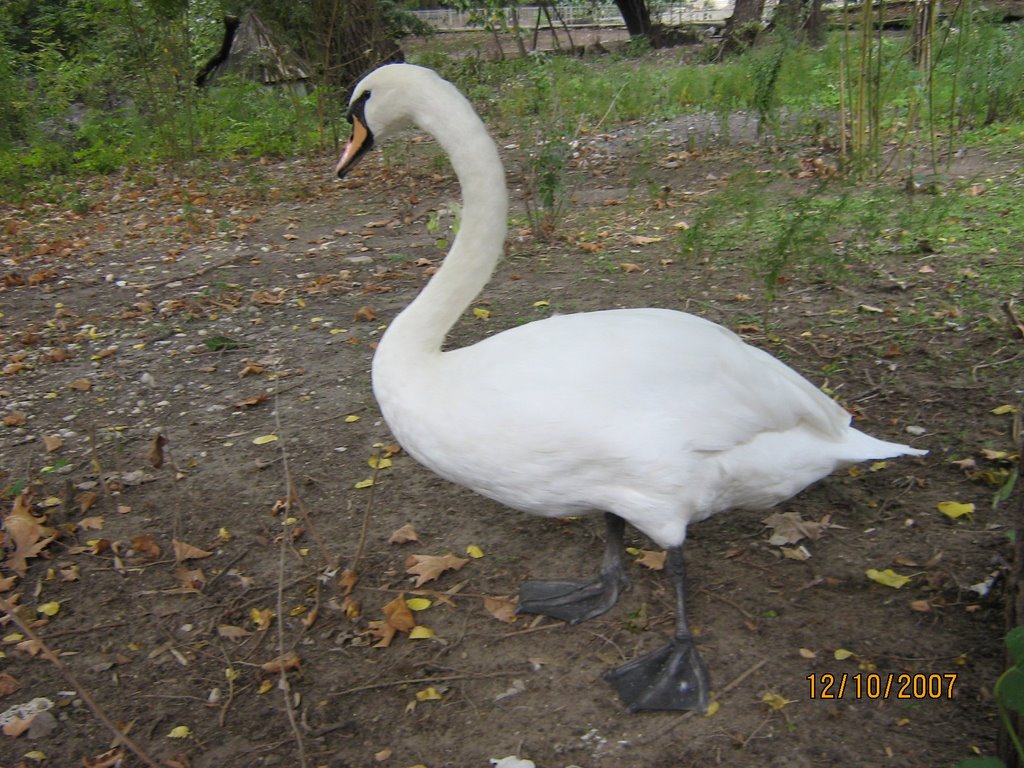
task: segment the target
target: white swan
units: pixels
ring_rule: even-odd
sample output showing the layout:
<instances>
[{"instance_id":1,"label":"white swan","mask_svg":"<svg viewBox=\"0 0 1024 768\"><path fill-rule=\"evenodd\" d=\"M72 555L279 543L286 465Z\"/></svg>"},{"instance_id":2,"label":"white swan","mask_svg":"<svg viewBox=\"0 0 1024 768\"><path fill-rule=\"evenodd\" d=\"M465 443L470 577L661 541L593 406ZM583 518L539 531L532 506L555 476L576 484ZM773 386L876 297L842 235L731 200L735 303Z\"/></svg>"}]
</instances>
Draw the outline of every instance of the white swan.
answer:
<instances>
[{"instance_id":1,"label":"white swan","mask_svg":"<svg viewBox=\"0 0 1024 768\"><path fill-rule=\"evenodd\" d=\"M393 320L379 343L372 366L374 392L390 430L408 453L439 475L518 510L548 517L604 512L609 530L601 575L592 582L526 582L520 592L520 610L579 621L607 612L626 583L621 542L625 520L669 551L668 570L678 597L675 635L666 647L631 661L606 675L630 709L707 709L709 680L686 624L683 547L688 524L729 508L766 508L784 500L841 466L869 459L927 452L879 440L850 427L850 415L800 375L723 327L686 313L663 309L624 309L557 316L510 329L467 347L441 351L447 333L488 281L503 250L508 203L503 168L495 146L467 99L430 69L393 63L372 72L357 85L349 107L353 133L335 170L342 177L373 143L409 121L433 135L448 154L461 185L464 200L461 227L443 264L415 300Z\"/></svg>"}]
</instances>

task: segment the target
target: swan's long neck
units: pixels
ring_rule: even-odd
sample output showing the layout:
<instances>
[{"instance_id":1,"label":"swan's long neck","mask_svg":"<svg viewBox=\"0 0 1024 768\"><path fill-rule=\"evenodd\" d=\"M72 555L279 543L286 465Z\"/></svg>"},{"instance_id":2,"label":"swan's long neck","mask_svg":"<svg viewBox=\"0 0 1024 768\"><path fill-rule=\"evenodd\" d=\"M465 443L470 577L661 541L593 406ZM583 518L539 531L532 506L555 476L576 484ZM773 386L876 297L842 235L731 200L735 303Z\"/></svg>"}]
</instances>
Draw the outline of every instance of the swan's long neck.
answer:
<instances>
[{"instance_id":1,"label":"swan's long neck","mask_svg":"<svg viewBox=\"0 0 1024 768\"><path fill-rule=\"evenodd\" d=\"M502 253L507 229L508 199L503 167L494 143L468 101L449 84L440 91L422 95L422 103L415 120L422 129L433 135L448 155L461 187L463 202L459 230L441 267L413 302L393 321L379 345L377 355L411 363L418 356L439 354L447 333L488 281Z\"/></svg>"}]
</instances>

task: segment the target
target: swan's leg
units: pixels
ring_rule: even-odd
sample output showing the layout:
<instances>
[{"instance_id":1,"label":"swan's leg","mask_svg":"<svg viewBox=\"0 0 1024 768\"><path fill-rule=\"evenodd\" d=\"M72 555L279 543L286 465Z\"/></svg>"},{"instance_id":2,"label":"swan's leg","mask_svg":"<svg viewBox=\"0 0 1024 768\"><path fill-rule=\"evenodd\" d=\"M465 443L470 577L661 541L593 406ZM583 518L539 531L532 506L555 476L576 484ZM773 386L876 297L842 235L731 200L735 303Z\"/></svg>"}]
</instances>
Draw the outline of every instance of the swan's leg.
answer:
<instances>
[{"instance_id":1,"label":"swan's leg","mask_svg":"<svg viewBox=\"0 0 1024 768\"><path fill-rule=\"evenodd\" d=\"M624 564L624 520L616 515L606 512L607 541L601 571L598 577L591 581L560 580L546 581L527 581L521 586L518 609L520 613L541 614L576 623L602 615L615 605L620 591L628 585Z\"/></svg>"},{"instance_id":2,"label":"swan's leg","mask_svg":"<svg viewBox=\"0 0 1024 768\"><path fill-rule=\"evenodd\" d=\"M667 569L675 587L677 599L676 627L672 640L663 648L632 660L606 674L604 678L614 686L631 712L643 710L689 710L706 711L708 703L709 683L707 672L688 628L685 611L685 565L681 546L668 549Z\"/></svg>"}]
</instances>

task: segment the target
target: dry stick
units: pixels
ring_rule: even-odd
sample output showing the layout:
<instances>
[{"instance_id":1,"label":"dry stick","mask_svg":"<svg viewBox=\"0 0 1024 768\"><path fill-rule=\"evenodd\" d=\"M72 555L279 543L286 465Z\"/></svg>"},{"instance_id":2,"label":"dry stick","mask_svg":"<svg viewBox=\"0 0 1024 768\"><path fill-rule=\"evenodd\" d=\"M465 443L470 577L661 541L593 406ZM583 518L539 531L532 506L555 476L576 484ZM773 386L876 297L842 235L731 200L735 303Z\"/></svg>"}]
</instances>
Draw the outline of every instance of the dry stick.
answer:
<instances>
[{"instance_id":1,"label":"dry stick","mask_svg":"<svg viewBox=\"0 0 1024 768\"><path fill-rule=\"evenodd\" d=\"M285 708L298 750L300 763L303 768L307 768L308 764L304 742L296 720L292 704L291 691L287 670L287 666L284 662L285 647L284 628L284 607L283 602L284 580L287 546L291 539L286 529L281 538L279 550L278 583L276 602L278 618L277 622L278 656L280 660L279 679L279 686L282 692ZM280 443L279 448L281 456L289 508L292 496L292 477L288 460L287 450L281 437L280 405L275 394L275 424Z\"/></svg>"},{"instance_id":2,"label":"dry stick","mask_svg":"<svg viewBox=\"0 0 1024 768\"><path fill-rule=\"evenodd\" d=\"M152 768L160 768L159 764L154 760L110 719L72 672L38 635L18 615L15 607L5 597L0 597L0 608L16 623L19 628L39 649L44 658L53 663L90 709L96 718L114 734L117 741L123 744L144 763Z\"/></svg>"},{"instance_id":3,"label":"dry stick","mask_svg":"<svg viewBox=\"0 0 1024 768\"><path fill-rule=\"evenodd\" d=\"M481 679L507 677L521 674L520 671L497 672L499 673L457 674L437 677L407 678L394 681L368 684L347 689L328 695L332 698L374 690L416 684L447 682L469 679Z\"/></svg>"}]
</instances>

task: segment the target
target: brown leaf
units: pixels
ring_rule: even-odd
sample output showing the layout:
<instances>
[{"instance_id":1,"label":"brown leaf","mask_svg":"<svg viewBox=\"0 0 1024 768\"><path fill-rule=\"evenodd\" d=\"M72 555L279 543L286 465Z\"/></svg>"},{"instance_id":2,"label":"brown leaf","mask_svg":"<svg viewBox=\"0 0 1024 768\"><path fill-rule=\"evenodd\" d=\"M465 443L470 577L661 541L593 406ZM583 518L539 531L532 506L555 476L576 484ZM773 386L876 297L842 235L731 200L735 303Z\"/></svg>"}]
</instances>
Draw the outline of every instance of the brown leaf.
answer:
<instances>
[{"instance_id":1,"label":"brown leaf","mask_svg":"<svg viewBox=\"0 0 1024 768\"><path fill-rule=\"evenodd\" d=\"M172 540L175 554L175 559L179 562L192 559L200 559L212 556L212 552L206 551L175 538Z\"/></svg>"},{"instance_id":2,"label":"brown leaf","mask_svg":"<svg viewBox=\"0 0 1024 768\"><path fill-rule=\"evenodd\" d=\"M827 528L831 527L829 516L824 516L820 522L807 521L802 518L799 513L789 512L785 513L775 513L764 519L763 523L774 530L768 544L775 546L782 546L788 544L794 544L805 538L818 539Z\"/></svg>"},{"instance_id":3,"label":"brown leaf","mask_svg":"<svg viewBox=\"0 0 1024 768\"><path fill-rule=\"evenodd\" d=\"M640 550L641 555L635 562L654 571L660 571L664 569L667 552L663 551Z\"/></svg>"},{"instance_id":4,"label":"brown leaf","mask_svg":"<svg viewBox=\"0 0 1024 768\"><path fill-rule=\"evenodd\" d=\"M286 301L286 292L281 289L272 290L260 290L253 293L249 301L254 304L263 304L272 305L281 304Z\"/></svg>"},{"instance_id":5,"label":"brown leaf","mask_svg":"<svg viewBox=\"0 0 1024 768\"><path fill-rule=\"evenodd\" d=\"M116 768L122 764L124 760L124 752L122 748L115 747L101 754L91 758L85 757L82 764L84 768ZM183 765L180 763L174 764L169 761L165 761L165 765Z\"/></svg>"},{"instance_id":6,"label":"brown leaf","mask_svg":"<svg viewBox=\"0 0 1024 768\"><path fill-rule=\"evenodd\" d=\"M516 614L517 600L506 596L501 596L497 597L483 597L484 609L493 617L498 620L507 623L513 623L516 619Z\"/></svg>"},{"instance_id":7,"label":"brown leaf","mask_svg":"<svg viewBox=\"0 0 1024 768\"><path fill-rule=\"evenodd\" d=\"M34 714L26 718L15 716L7 723L3 726L2 730L5 735L13 737L17 737L26 732L29 728L36 715Z\"/></svg>"},{"instance_id":8,"label":"brown leaf","mask_svg":"<svg viewBox=\"0 0 1024 768\"><path fill-rule=\"evenodd\" d=\"M633 263L621 263L620 267L624 273L634 273L643 271L641 266L637 264Z\"/></svg>"},{"instance_id":9,"label":"brown leaf","mask_svg":"<svg viewBox=\"0 0 1024 768\"><path fill-rule=\"evenodd\" d=\"M77 391L85 392L91 389L93 385L91 380L85 377L84 377L68 382L68 387Z\"/></svg>"},{"instance_id":10,"label":"brown leaf","mask_svg":"<svg viewBox=\"0 0 1024 768\"><path fill-rule=\"evenodd\" d=\"M166 437L161 433L156 433L151 440L149 449L147 453L147 459L153 467L159 469L164 464L164 455L163 448L168 442Z\"/></svg>"},{"instance_id":11,"label":"brown leaf","mask_svg":"<svg viewBox=\"0 0 1024 768\"><path fill-rule=\"evenodd\" d=\"M12 427L23 426L27 421L27 417L25 413L18 411L13 411L5 416L3 419L4 426Z\"/></svg>"},{"instance_id":12,"label":"brown leaf","mask_svg":"<svg viewBox=\"0 0 1024 768\"><path fill-rule=\"evenodd\" d=\"M295 652L290 652L271 661L260 665L261 669L269 673L279 673L283 671L295 670L299 668L301 664L300 658Z\"/></svg>"},{"instance_id":13,"label":"brown leaf","mask_svg":"<svg viewBox=\"0 0 1024 768\"><path fill-rule=\"evenodd\" d=\"M219 625L217 628L218 635L226 639L235 640L240 640L252 635L253 633L241 627L230 625Z\"/></svg>"},{"instance_id":14,"label":"brown leaf","mask_svg":"<svg viewBox=\"0 0 1024 768\"><path fill-rule=\"evenodd\" d=\"M0 674L0 698L5 697L20 689L21 685L19 681L8 673L4 672Z\"/></svg>"},{"instance_id":15,"label":"brown leaf","mask_svg":"<svg viewBox=\"0 0 1024 768\"><path fill-rule=\"evenodd\" d=\"M41 439L47 452L50 453L60 449L63 445L63 438L55 434L53 435L43 435Z\"/></svg>"},{"instance_id":16,"label":"brown leaf","mask_svg":"<svg viewBox=\"0 0 1024 768\"><path fill-rule=\"evenodd\" d=\"M389 539L389 543L394 544L402 544L410 542L420 542L417 533L411 524L406 524L393 532Z\"/></svg>"},{"instance_id":17,"label":"brown leaf","mask_svg":"<svg viewBox=\"0 0 1024 768\"><path fill-rule=\"evenodd\" d=\"M253 407L267 400L269 396L265 393L260 393L232 404L237 408L245 409Z\"/></svg>"},{"instance_id":18,"label":"brown leaf","mask_svg":"<svg viewBox=\"0 0 1024 768\"><path fill-rule=\"evenodd\" d=\"M162 552L161 548L151 534L143 534L132 537L130 541L130 548L137 554L145 558L155 560L159 558Z\"/></svg>"},{"instance_id":19,"label":"brown leaf","mask_svg":"<svg viewBox=\"0 0 1024 768\"><path fill-rule=\"evenodd\" d=\"M378 638L378 642L372 647L381 648L388 648L397 634L397 630L386 621L375 620L367 622L367 627L365 634Z\"/></svg>"},{"instance_id":20,"label":"brown leaf","mask_svg":"<svg viewBox=\"0 0 1024 768\"><path fill-rule=\"evenodd\" d=\"M86 514L91 507L95 504L99 497L97 493L93 491L85 491L75 496L75 498L79 505L80 514Z\"/></svg>"},{"instance_id":21,"label":"brown leaf","mask_svg":"<svg viewBox=\"0 0 1024 768\"><path fill-rule=\"evenodd\" d=\"M343 595L347 596L350 595L358 582L359 578L357 572L351 569L345 569L341 574L339 578L338 584L343 590Z\"/></svg>"},{"instance_id":22,"label":"brown leaf","mask_svg":"<svg viewBox=\"0 0 1024 768\"><path fill-rule=\"evenodd\" d=\"M418 576L414 586L418 587L427 582L436 579L447 570L459 570L470 560L449 554L443 556L411 555L406 562L407 569L406 573Z\"/></svg>"},{"instance_id":23,"label":"brown leaf","mask_svg":"<svg viewBox=\"0 0 1024 768\"><path fill-rule=\"evenodd\" d=\"M369 322L375 320L377 316L376 312L371 306L362 306L354 312L354 321L365 321Z\"/></svg>"},{"instance_id":24,"label":"brown leaf","mask_svg":"<svg viewBox=\"0 0 1024 768\"><path fill-rule=\"evenodd\" d=\"M27 566L27 559L36 556L57 538L57 531L44 525L46 519L33 516L30 507L30 493L24 492L15 499L11 513L5 517L3 524L14 550L8 557L6 563L10 569L20 576L24 576Z\"/></svg>"},{"instance_id":25,"label":"brown leaf","mask_svg":"<svg viewBox=\"0 0 1024 768\"><path fill-rule=\"evenodd\" d=\"M103 516L91 516L80 519L78 525L81 530L103 530L105 520Z\"/></svg>"},{"instance_id":26,"label":"brown leaf","mask_svg":"<svg viewBox=\"0 0 1024 768\"><path fill-rule=\"evenodd\" d=\"M397 630L403 632L407 632L417 625L411 611L406 603L404 592L383 607L383 611L386 617L386 622Z\"/></svg>"},{"instance_id":27,"label":"brown leaf","mask_svg":"<svg viewBox=\"0 0 1024 768\"><path fill-rule=\"evenodd\" d=\"M206 582L205 575L201 569L191 569L179 566L175 568L174 575L179 584L178 592L198 592L202 589Z\"/></svg>"}]
</instances>

